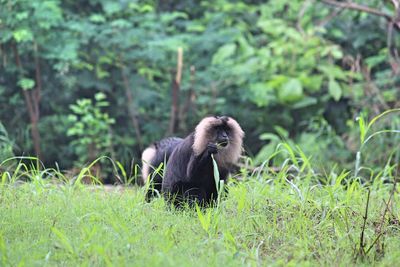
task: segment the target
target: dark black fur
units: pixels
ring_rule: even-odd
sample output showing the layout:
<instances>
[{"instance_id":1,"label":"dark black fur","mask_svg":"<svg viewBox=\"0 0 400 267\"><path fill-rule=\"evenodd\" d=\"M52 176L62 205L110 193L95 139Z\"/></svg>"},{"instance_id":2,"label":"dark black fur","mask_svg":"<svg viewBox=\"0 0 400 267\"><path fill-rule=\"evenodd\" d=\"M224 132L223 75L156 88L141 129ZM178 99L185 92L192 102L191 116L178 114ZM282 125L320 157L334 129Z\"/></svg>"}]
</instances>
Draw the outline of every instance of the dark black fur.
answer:
<instances>
[{"instance_id":1,"label":"dark black fur","mask_svg":"<svg viewBox=\"0 0 400 267\"><path fill-rule=\"evenodd\" d=\"M202 154L195 156L192 147L194 140L194 134L192 133L181 142L177 146L171 154L167 164L162 185L162 191L165 197L176 206L180 206L183 200L188 201L190 205L196 202L201 206L205 206L210 204L217 199L218 196L214 177L212 160L211 155L218 153L216 145L210 142ZM226 180L229 170L225 167L218 166L219 172L220 180Z\"/></svg>"},{"instance_id":2,"label":"dark black fur","mask_svg":"<svg viewBox=\"0 0 400 267\"><path fill-rule=\"evenodd\" d=\"M150 173L150 179L152 179L150 184L149 189L146 195L146 200L149 201L155 196L159 193L161 193L163 177L162 179L162 170L165 170L165 165L168 160L174 149L178 144L182 142L183 138L173 137L169 137L156 142L153 145L157 151L155 157L148 163L156 169L163 163L164 167L160 170L161 174L160 172L155 173L153 168Z\"/></svg>"}]
</instances>

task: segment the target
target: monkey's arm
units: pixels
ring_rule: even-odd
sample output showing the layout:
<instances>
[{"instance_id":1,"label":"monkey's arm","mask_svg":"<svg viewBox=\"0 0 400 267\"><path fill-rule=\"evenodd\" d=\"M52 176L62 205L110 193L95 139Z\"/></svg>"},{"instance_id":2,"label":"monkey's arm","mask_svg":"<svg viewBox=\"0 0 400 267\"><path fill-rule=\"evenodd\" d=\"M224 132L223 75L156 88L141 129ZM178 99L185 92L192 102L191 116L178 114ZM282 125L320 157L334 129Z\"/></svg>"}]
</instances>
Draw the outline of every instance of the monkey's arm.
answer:
<instances>
[{"instance_id":1,"label":"monkey's arm","mask_svg":"<svg viewBox=\"0 0 400 267\"><path fill-rule=\"evenodd\" d=\"M189 180L194 174L198 172L199 168L200 168L209 162L211 158L211 154L216 154L217 152L217 147L214 143L209 143L204 151L201 155L196 156L193 154L191 155L188 166L186 171L186 175Z\"/></svg>"}]
</instances>

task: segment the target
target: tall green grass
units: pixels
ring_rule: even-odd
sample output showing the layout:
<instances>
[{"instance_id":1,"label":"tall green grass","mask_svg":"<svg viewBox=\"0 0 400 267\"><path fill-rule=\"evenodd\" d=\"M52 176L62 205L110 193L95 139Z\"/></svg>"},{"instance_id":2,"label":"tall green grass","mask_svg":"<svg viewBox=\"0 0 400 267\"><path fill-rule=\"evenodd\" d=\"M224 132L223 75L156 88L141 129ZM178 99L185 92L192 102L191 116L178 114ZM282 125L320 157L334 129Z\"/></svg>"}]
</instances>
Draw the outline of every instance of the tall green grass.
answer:
<instances>
[{"instance_id":1,"label":"tall green grass","mask_svg":"<svg viewBox=\"0 0 400 267\"><path fill-rule=\"evenodd\" d=\"M394 185L382 183L382 179L377 179L367 188L357 179L353 179L344 186L342 182L348 178L348 171L338 174L332 173L326 178L327 184L317 184L311 172L288 174L289 167L278 171L264 171L262 175L254 174L239 182L230 182L228 195L221 199L217 208L176 211L168 208L162 197L146 204L144 188L128 187L111 190L101 187L82 186L77 183L56 183L51 179L44 179L50 171L40 171L31 175L42 175L42 179L20 184L2 182L0 188L0 266L144 266L199 266L317 265L342 265L360 263L367 265L395 266L400 259L399 193L391 194ZM366 244L365 251L372 245L367 254L359 257L360 235L365 221L364 239ZM363 220L368 189L371 193L367 220ZM392 195L390 204L385 204ZM374 241L380 235L379 242Z\"/></svg>"}]
</instances>

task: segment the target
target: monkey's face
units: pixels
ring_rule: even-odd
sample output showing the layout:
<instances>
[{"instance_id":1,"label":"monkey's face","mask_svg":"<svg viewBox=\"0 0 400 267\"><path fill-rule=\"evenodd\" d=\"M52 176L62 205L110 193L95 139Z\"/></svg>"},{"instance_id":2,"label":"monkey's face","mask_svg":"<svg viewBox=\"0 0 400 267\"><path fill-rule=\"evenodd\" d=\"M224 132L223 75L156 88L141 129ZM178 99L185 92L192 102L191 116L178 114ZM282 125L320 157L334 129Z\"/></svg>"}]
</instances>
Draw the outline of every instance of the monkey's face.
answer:
<instances>
[{"instance_id":1,"label":"monkey's face","mask_svg":"<svg viewBox=\"0 0 400 267\"><path fill-rule=\"evenodd\" d=\"M212 117L207 117L201 120L195 129L192 147L196 156L201 155L210 145L219 150L215 158L219 164L227 164L236 162L241 154L242 148L242 141L244 133L239 124L232 118L225 116L216 116Z\"/></svg>"},{"instance_id":2,"label":"monkey's face","mask_svg":"<svg viewBox=\"0 0 400 267\"><path fill-rule=\"evenodd\" d=\"M216 145L220 148L224 148L228 146L229 144L230 139L229 134L230 130L226 127L220 126L215 128L215 137L214 135Z\"/></svg>"}]
</instances>

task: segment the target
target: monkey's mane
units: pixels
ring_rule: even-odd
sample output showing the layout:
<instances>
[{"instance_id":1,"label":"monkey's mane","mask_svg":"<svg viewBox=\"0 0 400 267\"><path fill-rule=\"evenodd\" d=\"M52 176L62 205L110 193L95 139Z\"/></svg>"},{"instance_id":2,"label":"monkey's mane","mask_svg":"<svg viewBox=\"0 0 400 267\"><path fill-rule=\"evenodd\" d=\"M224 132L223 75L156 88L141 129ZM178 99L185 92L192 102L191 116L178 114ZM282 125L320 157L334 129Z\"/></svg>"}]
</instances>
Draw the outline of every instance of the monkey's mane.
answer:
<instances>
[{"instance_id":1,"label":"monkey's mane","mask_svg":"<svg viewBox=\"0 0 400 267\"><path fill-rule=\"evenodd\" d=\"M206 148L208 144L213 137L213 132L215 127L225 125L229 128L229 132L230 140L229 145L225 148L221 149L215 156L217 162L222 165L236 163L239 158L241 154L242 148L242 140L244 136L244 133L237 121L230 117L206 117L196 126L194 134L194 142L192 148L196 156L200 155Z\"/></svg>"}]
</instances>

